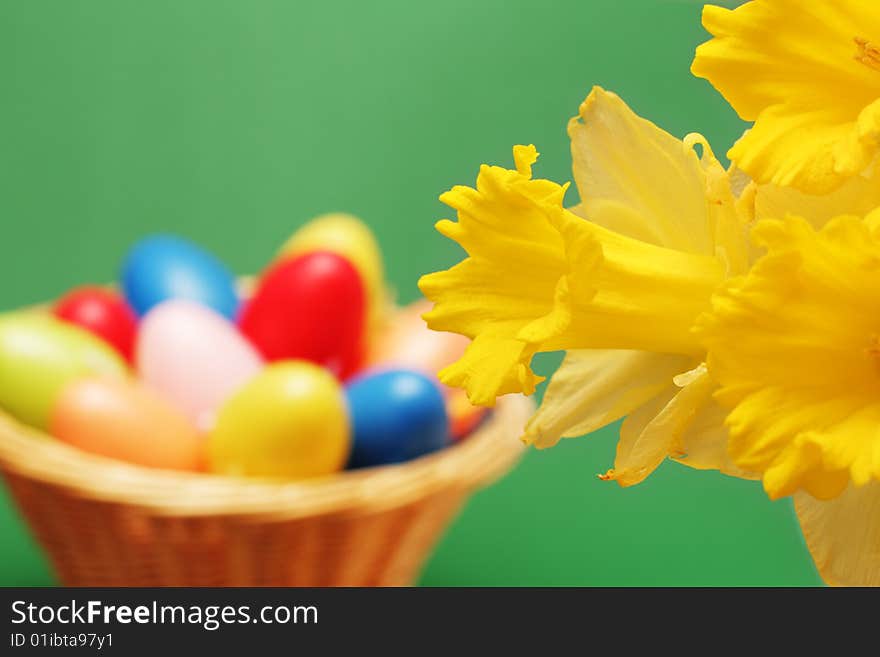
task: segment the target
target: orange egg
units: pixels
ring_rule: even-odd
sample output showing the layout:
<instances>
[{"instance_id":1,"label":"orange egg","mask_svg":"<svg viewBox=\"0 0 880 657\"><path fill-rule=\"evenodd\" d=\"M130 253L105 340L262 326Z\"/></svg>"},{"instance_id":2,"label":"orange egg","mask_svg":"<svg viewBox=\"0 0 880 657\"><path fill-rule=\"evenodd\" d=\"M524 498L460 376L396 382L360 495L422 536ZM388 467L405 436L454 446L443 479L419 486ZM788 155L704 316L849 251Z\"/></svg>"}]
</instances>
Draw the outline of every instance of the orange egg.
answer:
<instances>
[{"instance_id":1,"label":"orange egg","mask_svg":"<svg viewBox=\"0 0 880 657\"><path fill-rule=\"evenodd\" d=\"M468 400L465 391L456 388L447 398L446 402L447 412L449 419L451 437L455 440L459 440L470 434L477 427L488 412L488 408L472 405Z\"/></svg>"},{"instance_id":2,"label":"orange egg","mask_svg":"<svg viewBox=\"0 0 880 657\"><path fill-rule=\"evenodd\" d=\"M49 426L50 432L60 440L89 452L144 466L169 469L190 470L202 469L205 456L205 441L184 415L150 390L136 382L95 378L75 380L64 388L52 409Z\"/></svg>"},{"instance_id":3,"label":"orange egg","mask_svg":"<svg viewBox=\"0 0 880 657\"><path fill-rule=\"evenodd\" d=\"M377 336L372 347L369 360L372 366L385 366L419 370L436 377L438 371L460 358L471 341L466 337L455 333L431 331L420 316L431 309L431 302L422 299L409 305L395 314L390 326L381 334ZM448 394L449 388L443 391Z\"/></svg>"},{"instance_id":4,"label":"orange egg","mask_svg":"<svg viewBox=\"0 0 880 657\"><path fill-rule=\"evenodd\" d=\"M392 325L375 339L368 362L372 368L399 367L421 371L436 380L446 400L452 437L459 439L474 429L485 414L487 409L471 405L463 390L448 387L440 383L437 377L438 372L461 357L471 340L461 334L432 331L420 316L432 308L430 301L420 299L398 312L394 317Z\"/></svg>"}]
</instances>

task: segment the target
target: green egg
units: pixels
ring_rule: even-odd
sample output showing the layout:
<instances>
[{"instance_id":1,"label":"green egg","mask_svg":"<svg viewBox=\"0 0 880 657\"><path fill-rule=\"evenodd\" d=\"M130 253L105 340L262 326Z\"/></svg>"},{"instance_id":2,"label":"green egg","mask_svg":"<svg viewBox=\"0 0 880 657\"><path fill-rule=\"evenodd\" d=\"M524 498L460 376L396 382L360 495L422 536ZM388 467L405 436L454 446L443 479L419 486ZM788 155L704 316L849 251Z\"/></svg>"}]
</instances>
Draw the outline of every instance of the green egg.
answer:
<instances>
[{"instance_id":1,"label":"green egg","mask_svg":"<svg viewBox=\"0 0 880 657\"><path fill-rule=\"evenodd\" d=\"M21 421L41 429L46 429L51 408L61 389L71 380L87 375L125 377L129 369L114 349L89 332L39 312L0 313L0 407Z\"/></svg>"}]
</instances>

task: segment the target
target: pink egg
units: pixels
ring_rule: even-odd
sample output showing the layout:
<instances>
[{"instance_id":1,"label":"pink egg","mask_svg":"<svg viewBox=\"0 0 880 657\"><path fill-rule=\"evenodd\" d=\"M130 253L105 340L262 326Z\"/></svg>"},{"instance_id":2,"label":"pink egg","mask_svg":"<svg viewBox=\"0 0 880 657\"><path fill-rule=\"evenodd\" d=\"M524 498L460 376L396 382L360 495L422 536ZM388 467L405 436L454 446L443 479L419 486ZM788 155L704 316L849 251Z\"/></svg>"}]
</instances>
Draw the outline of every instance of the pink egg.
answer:
<instances>
[{"instance_id":1,"label":"pink egg","mask_svg":"<svg viewBox=\"0 0 880 657\"><path fill-rule=\"evenodd\" d=\"M217 410L235 391L263 368L263 360L256 350L237 330L233 324L220 315L202 305L183 300L170 300L157 305L142 319L136 345L136 365L138 373L146 385L157 391L184 412L200 430L208 431L213 427Z\"/></svg>"}]
</instances>

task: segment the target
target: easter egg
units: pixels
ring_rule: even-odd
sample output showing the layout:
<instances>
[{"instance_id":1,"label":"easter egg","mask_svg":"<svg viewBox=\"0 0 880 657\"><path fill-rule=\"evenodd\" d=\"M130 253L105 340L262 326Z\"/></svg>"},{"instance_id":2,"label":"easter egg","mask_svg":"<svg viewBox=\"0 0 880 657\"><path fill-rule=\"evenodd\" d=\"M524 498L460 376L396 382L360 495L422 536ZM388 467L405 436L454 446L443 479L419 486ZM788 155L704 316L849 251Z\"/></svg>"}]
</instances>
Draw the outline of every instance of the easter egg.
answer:
<instances>
[{"instance_id":1,"label":"easter egg","mask_svg":"<svg viewBox=\"0 0 880 657\"><path fill-rule=\"evenodd\" d=\"M286 259L314 251L327 251L339 254L349 260L359 272L364 283L367 305L368 323L373 324L384 311L388 303L388 295L385 284L381 251L375 236L365 223L353 215L342 213L333 213L320 216L312 220L294 233L280 249L278 259Z\"/></svg>"},{"instance_id":2,"label":"easter egg","mask_svg":"<svg viewBox=\"0 0 880 657\"><path fill-rule=\"evenodd\" d=\"M50 410L59 392L70 380L91 374L120 378L126 377L127 367L118 352L102 340L84 329L59 320L50 315L32 312L21 312L0 315L0 407L22 421L41 429L46 427Z\"/></svg>"},{"instance_id":3,"label":"easter egg","mask_svg":"<svg viewBox=\"0 0 880 657\"><path fill-rule=\"evenodd\" d=\"M343 391L333 376L323 368L305 361L286 361L270 365L236 392L219 411L215 427L209 439L208 454L211 470L222 474L279 477L298 479L330 474L344 467L350 448L349 422Z\"/></svg>"},{"instance_id":4,"label":"easter egg","mask_svg":"<svg viewBox=\"0 0 880 657\"><path fill-rule=\"evenodd\" d=\"M219 260L196 245L184 239L168 235L158 235L141 240L129 252L122 266L122 286L126 300L139 316L143 316L155 305L169 299L185 299L199 303L230 319L234 319L240 306L233 275Z\"/></svg>"},{"instance_id":5,"label":"easter egg","mask_svg":"<svg viewBox=\"0 0 880 657\"><path fill-rule=\"evenodd\" d=\"M341 378L347 377L358 368L363 358L364 340L364 298L363 285L357 271L345 258L331 252L315 252L277 263L263 276L250 300L246 303L239 321L240 328L267 360L302 359L323 365Z\"/></svg>"},{"instance_id":6,"label":"easter egg","mask_svg":"<svg viewBox=\"0 0 880 657\"><path fill-rule=\"evenodd\" d=\"M136 364L139 376L148 385L172 402L201 430L206 431L212 427L217 410L229 396L263 367L263 360L255 349L238 331L235 325L209 308L187 300L170 300L155 306L142 320L137 341Z\"/></svg>"},{"instance_id":7,"label":"easter egg","mask_svg":"<svg viewBox=\"0 0 880 657\"><path fill-rule=\"evenodd\" d=\"M61 392L51 412L49 430L59 440L89 452L149 467L188 470L197 470L203 461L204 439L182 414L151 390L134 381L87 378L71 381Z\"/></svg>"},{"instance_id":8,"label":"easter egg","mask_svg":"<svg viewBox=\"0 0 880 657\"><path fill-rule=\"evenodd\" d=\"M471 404L464 390L454 389L446 398L446 404L450 427L450 435L453 440L460 440L464 438L477 428L488 413L489 409Z\"/></svg>"},{"instance_id":9,"label":"easter egg","mask_svg":"<svg viewBox=\"0 0 880 657\"><path fill-rule=\"evenodd\" d=\"M451 436L458 439L469 433L477 426L486 413L486 409L470 404L464 391L443 385L436 377L440 370L461 358L471 341L467 337L455 333L434 331L428 328L421 316L433 307L427 300L421 299L398 311L391 322L374 340L369 358L369 367L397 367L421 371L438 383L446 400Z\"/></svg>"},{"instance_id":10,"label":"easter egg","mask_svg":"<svg viewBox=\"0 0 880 657\"><path fill-rule=\"evenodd\" d=\"M70 291L55 304L53 314L61 320L77 325L91 332L111 345L128 361L132 361L135 335L137 330L137 317L119 293L100 287L82 287Z\"/></svg>"},{"instance_id":11,"label":"easter egg","mask_svg":"<svg viewBox=\"0 0 880 657\"><path fill-rule=\"evenodd\" d=\"M444 399L435 382L420 372L399 369L364 373L355 378L347 387L346 392L353 430L353 443L349 467L353 468L403 462L440 449L447 445L449 440L449 429Z\"/></svg>"},{"instance_id":12,"label":"easter egg","mask_svg":"<svg viewBox=\"0 0 880 657\"><path fill-rule=\"evenodd\" d=\"M470 342L467 337L455 333L434 331L428 328L421 316L432 308L431 302L421 299L400 310L394 315L393 320L374 340L368 360L370 365L393 366L401 368L418 370L435 377L439 371L462 357Z\"/></svg>"}]
</instances>

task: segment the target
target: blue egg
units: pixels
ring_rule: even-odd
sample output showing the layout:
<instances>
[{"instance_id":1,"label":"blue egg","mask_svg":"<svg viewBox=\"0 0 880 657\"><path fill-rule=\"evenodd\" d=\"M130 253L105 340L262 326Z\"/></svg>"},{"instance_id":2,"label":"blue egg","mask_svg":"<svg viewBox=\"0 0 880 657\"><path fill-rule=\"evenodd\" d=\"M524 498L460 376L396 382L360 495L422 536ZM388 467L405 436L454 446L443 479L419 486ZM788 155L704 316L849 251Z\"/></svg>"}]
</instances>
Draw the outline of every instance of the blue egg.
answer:
<instances>
[{"instance_id":1,"label":"blue egg","mask_svg":"<svg viewBox=\"0 0 880 657\"><path fill-rule=\"evenodd\" d=\"M348 467L353 468L404 462L442 448L449 443L449 427L444 399L437 385L421 373L399 369L364 374L353 380L347 387L346 392L353 432L353 445Z\"/></svg>"},{"instance_id":2,"label":"blue egg","mask_svg":"<svg viewBox=\"0 0 880 657\"><path fill-rule=\"evenodd\" d=\"M184 299L199 303L232 320L236 317L240 302L236 291L234 276L219 260L193 243L181 238L168 235L156 235L138 242L129 252L123 264L121 280L123 291L127 301L139 316L146 314L153 306L170 299Z\"/></svg>"}]
</instances>

